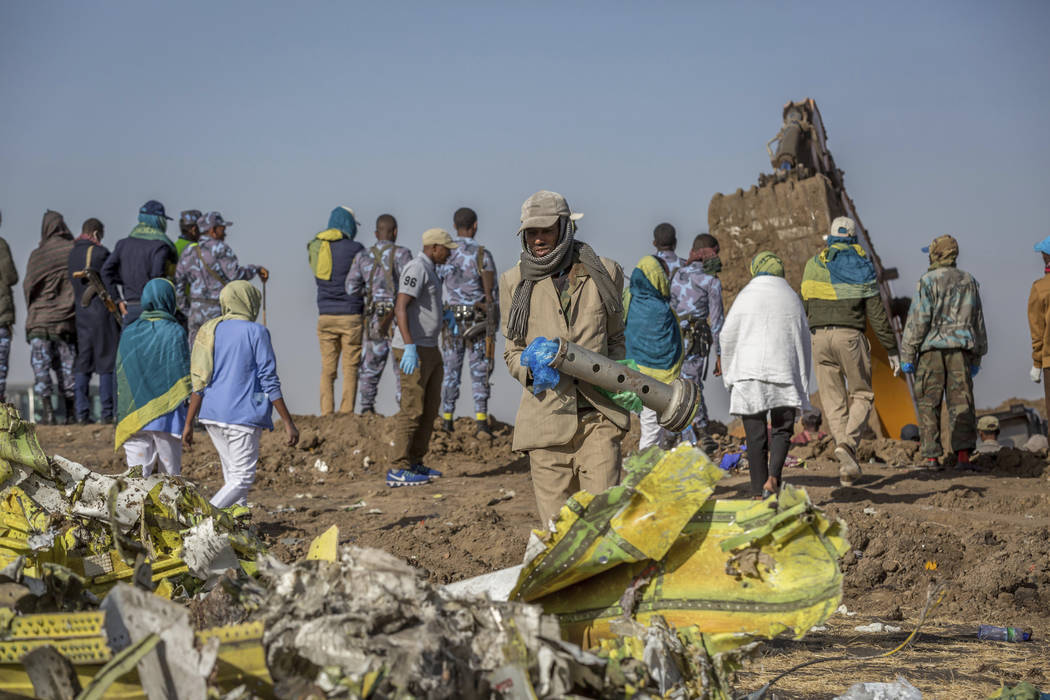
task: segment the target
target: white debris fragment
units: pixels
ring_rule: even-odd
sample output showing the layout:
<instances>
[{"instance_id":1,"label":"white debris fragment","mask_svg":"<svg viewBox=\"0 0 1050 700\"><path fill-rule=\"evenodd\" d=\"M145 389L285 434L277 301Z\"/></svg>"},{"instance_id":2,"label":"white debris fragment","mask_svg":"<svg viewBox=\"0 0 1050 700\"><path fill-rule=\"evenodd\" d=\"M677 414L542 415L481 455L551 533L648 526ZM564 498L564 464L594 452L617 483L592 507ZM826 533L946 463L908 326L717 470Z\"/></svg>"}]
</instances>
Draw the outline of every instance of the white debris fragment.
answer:
<instances>
[{"instance_id":1,"label":"white debris fragment","mask_svg":"<svg viewBox=\"0 0 1050 700\"><path fill-rule=\"evenodd\" d=\"M854 628L855 631L865 633L893 633L901 631L901 627L889 625L879 622L875 622L867 625L859 625Z\"/></svg>"},{"instance_id":2,"label":"white debris fragment","mask_svg":"<svg viewBox=\"0 0 1050 700\"><path fill-rule=\"evenodd\" d=\"M347 511L351 511L359 509L364 507L368 504L362 499L355 503L342 506L343 509Z\"/></svg>"},{"instance_id":3,"label":"white debris fragment","mask_svg":"<svg viewBox=\"0 0 1050 700\"><path fill-rule=\"evenodd\" d=\"M314 469L321 473L329 473L330 469L329 465L322 459L318 458L314 464Z\"/></svg>"},{"instance_id":4,"label":"white debris fragment","mask_svg":"<svg viewBox=\"0 0 1050 700\"><path fill-rule=\"evenodd\" d=\"M370 456L366 455L363 459L363 468L368 469L375 464L375 460Z\"/></svg>"},{"instance_id":5,"label":"white debris fragment","mask_svg":"<svg viewBox=\"0 0 1050 700\"><path fill-rule=\"evenodd\" d=\"M871 507L865 507L863 511L864 514L869 515L876 515L878 512L875 508Z\"/></svg>"},{"instance_id":6,"label":"white debris fragment","mask_svg":"<svg viewBox=\"0 0 1050 700\"><path fill-rule=\"evenodd\" d=\"M366 510L366 514L371 515L376 515L381 514L384 512L383 511L377 508L373 508L367 511Z\"/></svg>"},{"instance_id":7,"label":"white debris fragment","mask_svg":"<svg viewBox=\"0 0 1050 700\"><path fill-rule=\"evenodd\" d=\"M836 613L851 617L856 615L856 613L848 611L848 610L844 604L842 604L836 609Z\"/></svg>"}]
</instances>

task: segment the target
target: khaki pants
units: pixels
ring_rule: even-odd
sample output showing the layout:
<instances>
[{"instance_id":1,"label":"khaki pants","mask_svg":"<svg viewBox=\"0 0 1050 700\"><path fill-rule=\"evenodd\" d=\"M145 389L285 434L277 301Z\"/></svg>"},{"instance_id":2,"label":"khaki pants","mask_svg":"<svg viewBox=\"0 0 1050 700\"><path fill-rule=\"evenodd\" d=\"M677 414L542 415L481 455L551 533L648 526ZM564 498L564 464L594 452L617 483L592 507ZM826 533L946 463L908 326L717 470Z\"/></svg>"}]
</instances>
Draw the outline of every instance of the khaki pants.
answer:
<instances>
[{"instance_id":1,"label":"khaki pants","mask_svg":"<svg viewBox=\"0 0 1050 700\"><path fill-rule=\"evenodd\" d=\"M870 344L862 331L846 328L816 328L813 334L812 346L821 405L831 434L837 445L845 445L855 450L871 411L874 397L871 382L872 377Z\"/></svg>"},{"instance_id":2,"label":"khaki pants","mask_svg":"<svg viewBox=\"0 0 1050 700\"><path fill-rule=\"evenodd\" d=\"M977 438L970 356L967 352L960 350L951 351L934 349L921 353L917 359L914 383L921 439L921 453L924 458L940 458L942 454L941 427L942 399L947 406L950 450L954 452L974 449Z\"/></svg>"},{"instance_id":3,"label":"khaki pants","mask_svg":"<svg viewBox=\"0 0 1050 700\"><path fill-rule=\"evenodd\" d=\"M393 469L405 469L421 463L428 450L429 442L440 407L442 382L444 371L441 353L437 347L418 347L419 365L413 374L405 374L398 369L401 386L400 410L395 417L395 429L393 455ZM404 350L394 348L394 365L399 366Z\"/></svg>"},{"instance_id":4,"label":"khaki pants","mask_svg":"<svg viewBox=\"0 0 1050 700\"><path fill-rule=\"evenodd\" d=\"M362 315L323 315L318 317L317 332L320 346L321 360L320 399L322 416L334 413L334 397L333 386L337 376L340 354L343 361L343 380L340 413L353 413L357 391L358 369L362 354Z\"/></svg>"},{"instance_id":5,"label":"khaki pants","mask_svg":"<svg viewBox=\"0 0 1050 700\"><path fill-rule=\"evenodd\" d=\"M596 495L620 482L621 470L620 445L626 433L595 409L585 416L581 416L577 430L571 441L566 445L535 449L528 451L532 478L540 520L544 528L555 518L569 496L581 489Z\"/></svg>"}]
</instances>

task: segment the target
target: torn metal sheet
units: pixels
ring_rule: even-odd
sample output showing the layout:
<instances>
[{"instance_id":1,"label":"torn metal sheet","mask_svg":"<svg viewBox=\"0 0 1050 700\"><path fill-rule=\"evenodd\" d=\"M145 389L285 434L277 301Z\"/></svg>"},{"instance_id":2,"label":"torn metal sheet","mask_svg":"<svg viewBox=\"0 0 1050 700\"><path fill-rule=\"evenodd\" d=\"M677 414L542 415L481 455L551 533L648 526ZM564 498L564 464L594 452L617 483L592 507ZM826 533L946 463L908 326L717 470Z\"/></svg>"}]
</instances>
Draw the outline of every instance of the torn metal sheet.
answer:
<instances>
[{"instance_id":1,"label":"torn metal sheet","mask_svg":"<svg viewBox=\"0 0 1050 700\"><path fill-rule=\"evenodd\" d=\"M239 563L227 535L216 531L214 518L209 517L200 523L189 529L182 539L181 557L193 575L205 582L203 588L208 591L214 584L228 569L239 569Z\"/></svg>"},{"instance_id":2,"label":"torn metal sheet","mask_svg":"<svg viewBox=\"0 0 1050 700\"><path fill-rule=\"evenodd\" d=\"M686 445L670 451L651 450L627 459L624 483L599 495L577 492L562 510L542 551L526 563L510 599L537 603L560 620L564 638L590 648L601 639L615 637L615 622L630 619L648 625L657 616L679 630L694 626L720 649L738 645L750 637L771 637L789 629L799 636L828 617L840 603L842 582L838 559L848 550L844 523L829 519L809 501L805 491L786 485L778 496L761 501L708 500L721 473L701 451ZM739 636L734 643L717 635Z\"/></svg>"}]
</instances>

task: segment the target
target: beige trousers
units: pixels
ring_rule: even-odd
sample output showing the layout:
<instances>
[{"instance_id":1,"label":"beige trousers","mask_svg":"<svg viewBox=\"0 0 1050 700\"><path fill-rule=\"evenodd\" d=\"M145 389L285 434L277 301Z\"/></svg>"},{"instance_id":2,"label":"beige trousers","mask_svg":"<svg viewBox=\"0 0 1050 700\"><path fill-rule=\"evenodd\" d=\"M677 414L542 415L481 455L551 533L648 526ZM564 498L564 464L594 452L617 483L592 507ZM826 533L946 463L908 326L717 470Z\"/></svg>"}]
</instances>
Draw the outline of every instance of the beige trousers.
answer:
<instances>
[{"instance_id":1,"label":"beige trousers","mask_svg":"<svg viewBox=\"0 0 1050 700\"><path fill-rule=\"evenodd\" d=\"M339 413L353 413L355 404L358 380L358 369L362 354L362 315L356 315L322 315L318 316L317 333L320 345L321 363L320 394L321 415L331 415L334 411L334 395L333 386L337 376L340 356L342 356L343 374L342 395Z\"/></svg>"},{"instance_id":2,"label":"beige trousers","mask_svg":"<svg viewBox=\"0 0 1050 700\"><path fill-rule=\"evenodd\" d=\"M399 411L394 420L392 460L394 469L406 469L421 464L428 450L435 420L439 414L444 367L441 352L437 347L416 346L420 364L412 374L406 374L400 371L400 362L404 353L403 349L393 349L394 362L400 377L401 394Z\"/></svg>"},{"instance_id":3,"label":"beige trousers","mask_svg":"<svg viewBox=\"0 0 1050 700\"><path fill-rule=\"evenodd\" d=\"M874 396L871 383L872 374L870 345L864 333L858 330L846 328L816 328L813 334L812 347L821 406L831 434L837 445L846 445L855 450L872 408Z\"/></svg>"},{"instance_id":4,"label":"beige trousers","mask_svg":"<svg viewBox=\"0 0 1050 700\"><path fill-rule=\"evenodd\" d=\"M621 443L626 433L594 409L585 416L581 416L576 433L568 444L553 447L533 449L528 452L532 478L540 520L544 528L556 516L570 495L581 489L596 495L619 483L621 475Z\"/></svg>"}]
</instances>

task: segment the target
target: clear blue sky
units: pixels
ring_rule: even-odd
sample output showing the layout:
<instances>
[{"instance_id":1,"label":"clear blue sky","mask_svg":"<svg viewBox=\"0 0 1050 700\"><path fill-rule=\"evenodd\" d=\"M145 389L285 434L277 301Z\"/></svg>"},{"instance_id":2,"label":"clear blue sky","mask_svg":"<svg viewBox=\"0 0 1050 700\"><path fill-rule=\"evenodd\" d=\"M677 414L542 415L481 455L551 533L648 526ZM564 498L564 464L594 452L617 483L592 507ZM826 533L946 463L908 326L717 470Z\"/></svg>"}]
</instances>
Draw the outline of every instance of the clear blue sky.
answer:
<instances>
[{"instance_id":1,"label":"clear blue sky","mask_svg":"<svg viewBox=\"0 0 1050 700\"><path fill-rule=\"evenodd\" d=\"M537 189L557 189L582 213L581 236L629 269L648 248L654 224L671 220L683 241L705 229L710 195L750 186L769 165L763 145L779 128L781 106L789 99L816 98L829 131L829 145L884 262L901 270L895 293L910 294L927 261L918 249L936 235L953 232L961 242L960 264L981 280L992 347L976 386L980 406L1011 396L1042 394L1028 382L1029 346L1025 309L1029 286L1043 271L1032 245L1049 233L1050 4L1044 2L800 3L502 3L0 2L0 230L23 269L47 207L62 211L74 231L90 215L105 221L109 246L131 229L140 203L157 197L172 211L214 208L236 222L229 239L243 261L270 266L269 317L289 404L295 413L317 411L316 311L305 246L335 205L352 205L366 224L361 240L368 244L376 215L391 211L400 221L401 242L418 250L421 231L432 226L450 227L454 209L470 205L480 213L480 240L494 250L501 270L514 263L520 202ZM512 420L520 390L499 365L492 411L498 418ZM10 368L12 382L30 379L21 304ZM725 394L716 381L706 391L715 413L725 415ZM470 413L468 389L459 413Z\"/></svg>"}]
</instances>

